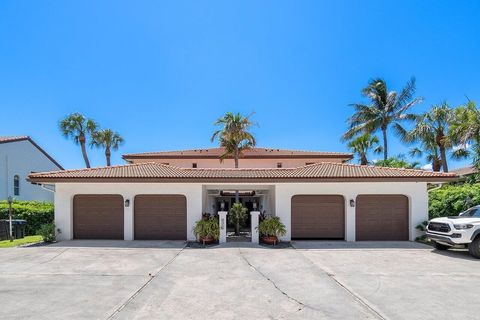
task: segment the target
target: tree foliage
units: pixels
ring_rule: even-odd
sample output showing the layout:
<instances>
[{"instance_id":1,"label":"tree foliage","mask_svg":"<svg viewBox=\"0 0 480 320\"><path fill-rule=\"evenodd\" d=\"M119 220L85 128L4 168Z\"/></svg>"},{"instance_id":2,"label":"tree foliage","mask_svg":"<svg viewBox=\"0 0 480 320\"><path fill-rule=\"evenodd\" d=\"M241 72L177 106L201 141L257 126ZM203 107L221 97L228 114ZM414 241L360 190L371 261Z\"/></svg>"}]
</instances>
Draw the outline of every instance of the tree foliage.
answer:
<instances>
[{"instance_id":1,"label":"tree foliage","mask_svg":"<svg viewBox=\"0 0 480 320\"><path fill-rule=\"evenodd\" d=\"M367 86L362 91L363 96L370 100L370 104L355 103L351 105L355 109L354 113L348 120L349 130L343 135L343 139L349 139L357 134L366 133L370 134L379 130L382 131L384 160L388 160L388 153L387 132L391 126L397 134L404 135L406 131L401 124L404 121L415 117L408 112L413 106L421 102L423 99L419 97L414 97L415 91L415 79L411 78L403 89L398 93L395 91L389 91L386 82L382 79L377 79L372 79Z\"/></svg>"},{"instance_id":2,"label":"tree foliage","mask_svg":"<svg viewBox=\"0 0 480 320\"><path fill-rule=\"evenodd\" d=\"M429 219L447 216L455 216L472 206L480 204L480 184L465 184L461 185L448 185L441 188L429 192Z\"/></svg>"}]
</instances>

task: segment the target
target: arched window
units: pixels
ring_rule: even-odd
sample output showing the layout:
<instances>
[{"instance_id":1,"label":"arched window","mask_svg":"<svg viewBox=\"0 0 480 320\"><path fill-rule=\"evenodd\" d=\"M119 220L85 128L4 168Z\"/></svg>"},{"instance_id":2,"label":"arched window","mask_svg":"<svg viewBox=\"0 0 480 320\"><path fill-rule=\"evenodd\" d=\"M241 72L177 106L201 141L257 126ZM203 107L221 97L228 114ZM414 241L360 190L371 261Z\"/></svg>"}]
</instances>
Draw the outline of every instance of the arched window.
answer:
<instances>
[{"instance_id":1,"label":"arched window","mask_svg":"<svg viewBox=\"0 0 480 320\"><path fill-rule=\"evenodd\" d=\"M20 180L18 175L15 175L14 178L14 194L15 196L19 196L20 194Z\"/></svg>"}]
</instances>

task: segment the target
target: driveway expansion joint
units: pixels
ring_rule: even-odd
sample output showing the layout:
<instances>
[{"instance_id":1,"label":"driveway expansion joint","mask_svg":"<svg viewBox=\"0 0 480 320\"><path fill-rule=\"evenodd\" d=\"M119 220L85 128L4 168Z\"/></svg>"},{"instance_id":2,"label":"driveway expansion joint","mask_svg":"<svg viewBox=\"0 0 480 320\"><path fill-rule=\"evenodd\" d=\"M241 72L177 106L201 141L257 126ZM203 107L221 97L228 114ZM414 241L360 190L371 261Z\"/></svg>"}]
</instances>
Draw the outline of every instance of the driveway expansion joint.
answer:
<instances>
[{"instance_id":1,"label":"driveway expansion joint","mask_svg":"<svg viewBox=\"0 0 480 320\"><path fill-rule=\"evenodd\" d=\"M294 250L300 253L313 267L318 269L325 274L344 290L363 306L368 310L376 317L381 320L389 320L385 315L383 315L365 299L348 287L335 277L335 274L329 271L324 269L316 264L309 258L302 253L301 250L297 250L294 246Z\"/></svg>"},{"instance_id":2,"label":"driveway expansion joint","mask_svg":"<svg viewBox=\"0 0 480 320\"><path fill-rule=\"evenodd\" d=\"M283 290L276 284L274 280L273 280L263 273L252 264L244 255L241 249L239 247L239 253L241 257L250 267L251 268L261 276L272 284L276 290L289 299L299 305L299 308L295 312L299 312L306 308L311 309L317 311L321 311L314 308L308 305L307 305L293 297Z\"/></svg>"},{"instance_id":3,"label":"driveway expansion joint","mask_svg":"<svg viewBox=\"0 0 480 320\"><path fill-rule=\"evenodd\" d=\"M187 245L186 243L173 257L156 272L152 275L150 272L148 275L148 280L133 293L125 302L116 309L115 309L111 315L106 318L107 320L112 319L118 314L130 303L135 299L135 297L139 295L143 289L145 289L153 280L157 276L167 267L183 252Z\"/></svg>"}]
</instances>

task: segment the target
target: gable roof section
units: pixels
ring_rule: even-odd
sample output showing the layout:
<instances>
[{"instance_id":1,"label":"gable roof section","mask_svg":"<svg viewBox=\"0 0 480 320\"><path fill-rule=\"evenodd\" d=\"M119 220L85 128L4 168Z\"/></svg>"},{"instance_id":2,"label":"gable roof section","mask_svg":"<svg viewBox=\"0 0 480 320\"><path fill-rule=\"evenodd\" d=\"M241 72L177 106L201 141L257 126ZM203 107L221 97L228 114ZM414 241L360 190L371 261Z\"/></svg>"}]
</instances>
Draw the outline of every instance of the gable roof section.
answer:
<instances>
[{"instance_id":1,"label":"gable roof section","mask_svg":"<svg viewBox=\"0 0 480 320\"><path fill-rule=\"evenodd\" d=\"M473 174L477 172L477 169L473 166L468 166L466 167L458 168L450 171L460 176L464 176Z\"/></svg>"},{"instance_id":2,"label":"gable roof section","mask_svg":"<svg viewBox=\"0 0 480 320\"><path fill-rule=\"evenodd\" d=\"M44 150L37 144L28 136L0 136L0 144L6 143L10 143L22 141L28 141L42 153L53 163L60 169L63 170L64 168L52 157Z\"/></svg>"},{"instance_id":3,"label":"gable roof section","mask_svg":"<svg viewBox=\"0 0 480 320\"><path fill-rule=\"evenodd\" d=\"M243 152L242 158L246 159L273 158L338 158L348 160L353 158L352 153L332 152L304 151L296 150L277 149L269 148L252 148ZM174 151L149 152L143 153L125 154L122 156L124 160L135 159L184 159L213 158L218 159L224 152L224 148L209 148L205 149L197 149Z\"/></svg>"},{"instance_id":4,"label":"gable roof section","mask_svg":"<svg viewBox=\"0 0 480 320\"><path fill-rule=\"evenodd\" d=\"M31 174L28 179L32 182L47 182L51 183L60 182L211 182L319 182L376 181L427 181L436 182L456 180L457 175L453 173L443 173L420 170L391 168L335 163L320 163L294 168L261 168L257 169L211 168L199 169L174 167L157 163L137 163L117 166L47 172Z\"/></svg>"}]
</instances>

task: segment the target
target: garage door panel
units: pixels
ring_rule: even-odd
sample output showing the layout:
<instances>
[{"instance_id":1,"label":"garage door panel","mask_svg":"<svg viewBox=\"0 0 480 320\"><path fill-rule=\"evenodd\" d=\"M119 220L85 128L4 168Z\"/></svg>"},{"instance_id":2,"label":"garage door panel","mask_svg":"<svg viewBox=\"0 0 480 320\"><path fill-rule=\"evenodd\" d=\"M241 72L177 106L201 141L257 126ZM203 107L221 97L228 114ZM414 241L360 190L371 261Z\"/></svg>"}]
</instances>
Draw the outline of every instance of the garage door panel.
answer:
<instances>
[{"instance_id":1,"label":"garage door panel","mask_svg":"<svg viewBox=\"0 0 480 320\"><path fill-rule=\"evenodd\" d=\"M123 197L120 195L75 195L73 201L73 235L74 239L124 239L124 220Z\"/></svg>"},{"instance_id":2,"label":"garage door panel","mask_svg":"<svg viewBox=\"0 0 480 320\"><path fill-rule=\"evenodd\" d=\"M362 241L363 240L397 241L409 240L408 198L403 195L359 195L356 201L356 240Z\"/></svg>"},{"instance_id":3,"label":"garage door panel","mask_svg":"<svg viewBox=\"0 0 480 320\"><path fill-rule=\"evenodd\" d=\"M142 240L185 240L187 231L186 210L186 198L182 195L137 195L134 201L134 210L135 214L134 221L134 227L135 239Z\"/></svg>"},{"instance_id":4,"label":"garage door panel","mask_svg":"<svg viewBox=\"0 0 480 320\"><path fill-rule=\"evenodd\" d=\"M291 202L292 208L292 238L301 239L344 239L344 232L345 228L344 219L344 200L343 196L335 195L294 195Z\"/></svg>"}]
</instances>

